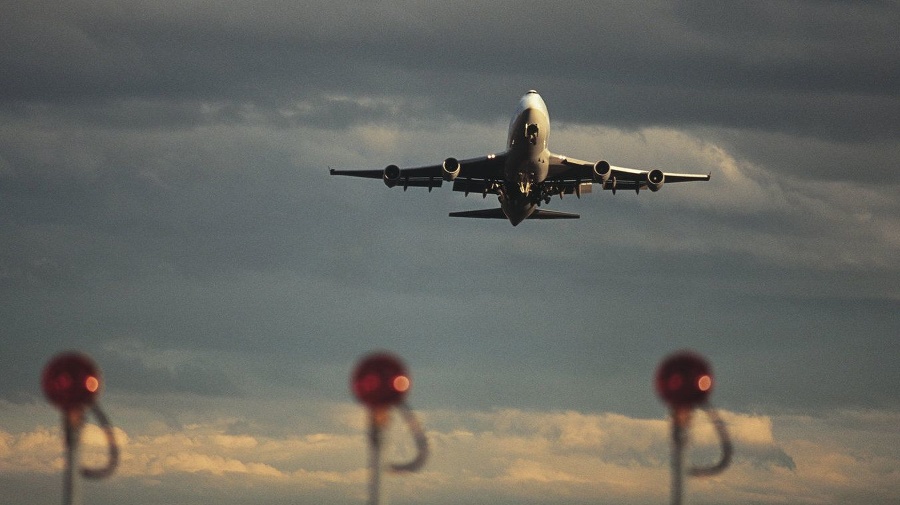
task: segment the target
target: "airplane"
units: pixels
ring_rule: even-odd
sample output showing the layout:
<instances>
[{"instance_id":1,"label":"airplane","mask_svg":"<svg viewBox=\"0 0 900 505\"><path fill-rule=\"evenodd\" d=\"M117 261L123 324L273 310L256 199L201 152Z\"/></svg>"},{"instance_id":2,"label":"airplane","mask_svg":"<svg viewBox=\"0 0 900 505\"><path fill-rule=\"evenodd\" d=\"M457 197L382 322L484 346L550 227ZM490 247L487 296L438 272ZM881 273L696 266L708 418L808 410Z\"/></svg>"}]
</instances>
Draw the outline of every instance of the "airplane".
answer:
<instances>
[{"instance_id":1,"label":"airplane","mask_svg":"<svg viewBox=\"0 0 900 505\"><path fill-rule=\"evenodd\" d=\"M507 219L514 227L527 219L577 219L581 215L540 208L542 204L549 204L552 197L575 194L578 198L592 191L594 182L615 194L617 190L633 190L638 194L642 188L656 192L667 182L709 181L710 174L667 173L658 169L642 170L613 166L603 160L592 163L553 153L547 147L550 128L549 114L545 102L535 90L529 90L520 100L509 126L506 150L496 154L461 160L449 156L440 164L411 168L402 168L392 164L381 170L330 170L330 174L366 178L381 179L389 187L427 187L429 191L445 182L453 182L452 191L479 194L484 198L489 194L498 195L500 208L454 212L449 213L449 217L498 219Z\"/></svg>"}]
</instances>

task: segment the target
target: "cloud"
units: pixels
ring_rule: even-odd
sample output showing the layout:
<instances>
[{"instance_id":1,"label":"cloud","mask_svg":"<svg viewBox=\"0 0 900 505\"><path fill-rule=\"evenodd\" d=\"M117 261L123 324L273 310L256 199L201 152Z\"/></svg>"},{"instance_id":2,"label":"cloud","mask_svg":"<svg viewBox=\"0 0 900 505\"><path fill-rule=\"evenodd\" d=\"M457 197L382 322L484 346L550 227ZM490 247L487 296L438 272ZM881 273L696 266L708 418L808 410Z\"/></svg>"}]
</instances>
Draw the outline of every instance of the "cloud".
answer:
<instances>
[{"instance_id":1,"label":"cloud","mask_svg":"<svg viewBox=\"0 0 900 505\"><path fill-rule=\"evenodd\" d=\"M495 117L484 105L505 99L510 89L536 87L562 96L557 105L574 120L592 122L601 117L617 126L694 125L799 133L820 138L886 139L896 121L896 100L891 99L898 80L889 33L898 20L894 8L876 3L820 9L815 4L773 3L762 6L745 3L720 8L701 2L632 6L607 3L599 10L575 1L549 6L533 2L524 10L518 3L484 4L460 13L441 5L390 2L352 7L271 2L251 7L230 1L171 3L149 6L133 2L115 4L95 0L78 2L65 12L36 3L10 9L2 30L9 56L2 61L5 97L8 101L97 102L135 98L203 100L239 109L243 103L267 104L275 110L297 100L320 102L327 96L390 95L417 96L443 105L443 110L481 121Z\"/></svg>"},{"instance_id":2,"label":"cloud","mask_svg":"<svg viewBox=\"0 0 900 505\"><path fill-rule=\"evenodd\" d=\"M895 229L900 227L893 185L871 185L864 180L816 181L807 174L778 174L776 166L757 164L736 155L726 143L718 144L694 132L666 129L645 129L629 132L608 128L565 126L554 134L555 149L578 153L593 145L604 146L603 158L624 166L661 167L674 172L712 173L712 179L709 184L689 187L674 184L664 187L666 198L655 198L643 210L651 215L646 233L629 233L627 229L615 228L623 222L610 222L620 243L642 248L651 247L677 253L708 253L752 258L767 264L823 271L854 271L858 269L897 270ZM675 210L684 218L677 223L663 216ZM695 222L705 222L703 231L692 227ZM695 220L698 209L704 217Z\"/></svg>"},{"instance_id":3,"label":"cloud","mask_svg":"<svg viewBox=\"0 0 900 505\"><path fill-rule=\"evenodd\" d=\"M667 420L641 419L608 413L507 411L421 411L433 454L422 474L384 477L388 492L403 503L415 499L438 503L478 502L478 495L555 502L589 503L597 501L637 503L663 499L668 485L669 429ZM744 503L751 497L760 503L806 502L839 503L854 497L872 498L872 503L887 503L898 491L895 476L900 453L896 451L895 414L888 412L846 412L815 419L722 412L735 447L735 461L722 475L707 479L690 479L688 488L695 500L715 499L722 503ZM166 485L184 485L179 476L200 474L208 485L250 490L270 482L275 493L316 489L336 501L361 492L366 482L366 442L359 421L365 417L357 409L341 405L332 411L332 431L302 432L276 437L248 434L228 435L229 421L213 421L185 426L177 431L154 433L117 428L116 433L123 454L116 478L126 480L136 497L150 479ZM61 470L59 429L38 428L27 432L0 432L0 463L5 474L51 474ZM718 445L709 423L698 412L689 431L688 465L703 465L704 455ZM395 418L388 433L385 461L408 459L412 441L399 418ZM84 434L86 464L102 459L105 441L98 428L89 425ZM877 442L858 444L853 435L876 436Z\"/></svg>"},{"instance_id":4,"label":"cloud","mask_svg":"<svg viewBox=\"0 0 900 505\"><path fill-rule=\"evenodd\" d=\"M7 297L8 331L28 343L10 351L11 356L39 346L2 385L8 399L34 393L26 368L38 370L50 352L76 346L99 355L114 387L143 392L178 391L227 396L287 389L319 391L317 377L343 377L337 368L367 350L375 334L381 347L411 347L412 358L433 369L441 352L474 360L469 369L495 382L486 396L454 377L459 399L502 405L528 382L502 375L522 373L509 357L536 365L542 359L560 385L576 379L586 386L534 398L554 398L562 408L580 408L576 400L597 387L586 379L617 368L610 354L657 355L660 327L652 318L632 317L636 307L679 324L662 331L681 345L708 345L724 359L757 323L732 324L751 307L797 329L796 315L775 317L788 305L807 315L826 300L851 309L828 331L875 326L896 298L897 214L890 187L844 181L812 181L801 175L779 174L694 131L657 128L630 130L555 122L552 149L584 159L605 158L618 165L713 173L710 183L667 185L658 194L601 193L551 202L556 209L583 213L582 221L550 227L538 222L523 231L445 219L446 211L495 206L497 202L453 193L391 190L376 182L329 179L326 167L377 168L391 162L417 164L451 155L475 155L501 149L505 124L472 125L447 117L355 126L343 131L311 127L283 128L267 121L240 123L214 122L184 131L86 127L76 135L47 118L5 137L16 161L2 187L10 210L0 267ZM884 383L856 374L866 405L882 408ZM413 306L435 324L427 335L399 314ZM504 313L524 314L516 345L510 347ZM800 337L769 326L751 337L785 343ZM801 381L780 381L786 403L795 401ZM526 290L519 284L521 264L538 265ZM632 336L613 346L596 343L596 333ZM685 321L681 314L703 306L706 316ZM530 289L551 289L555 296L531 297ZM431 398L447 398L451 388L439 387ZM757 297L751 304L735 299L747 294ZM881 331L861 338L879 340Z\"/></svg>"}]
</instances>

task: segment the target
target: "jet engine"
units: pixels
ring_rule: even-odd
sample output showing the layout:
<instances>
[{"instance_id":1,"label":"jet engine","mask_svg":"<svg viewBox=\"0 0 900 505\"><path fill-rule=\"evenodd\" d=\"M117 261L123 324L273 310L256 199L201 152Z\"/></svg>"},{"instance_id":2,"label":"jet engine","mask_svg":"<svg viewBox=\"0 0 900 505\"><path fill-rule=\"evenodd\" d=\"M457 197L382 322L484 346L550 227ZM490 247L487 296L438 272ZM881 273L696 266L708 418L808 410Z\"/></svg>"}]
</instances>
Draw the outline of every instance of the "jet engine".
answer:
<instances>
[{"instance_id":1,"label":"jet engine","mask_svg":"<svg viewBox=\"0 0 900 505\"><path fill-rule=\"evenodd\" d=\"M395 186L399 181L401 172L399 167L396 165L388 165L384 170L383 176L383 180L386 186L390 188Z\"/></svg>"},{"instance_id":2,"label":"jet engine","mask_svg":"<svg viewBox=\"0 0 900 505\"><path fill-rule=\"evenodd\" d=\"M648 172L646 176L648 188L652 191L657 191L663 186L664 180L664 174L660 169L655 169Z\"/></svg>"},{"instance_id":3,"label":"jet engine","mask_svg":"<svg viewBox=\"0 0 900 505\"><path fill-rule=\"evenodd\" d=\"M456 158L448 157L442 164L442 176L445 181L452 181L458 176L460 172L461 166L459 162Z\"/></svg>"},{"instance_id":4,"label":"jet engine","mask_svg":"<svg viewBox=\"0 0 900 505\"><path fill-rule=\"evenodd\" d=\"M609 178L611 174L611 169L610 164L606 161L601 160L595 163L593 169L593 178L594 182L601 183L605 183Z\"/></svg>"}]
</instances>

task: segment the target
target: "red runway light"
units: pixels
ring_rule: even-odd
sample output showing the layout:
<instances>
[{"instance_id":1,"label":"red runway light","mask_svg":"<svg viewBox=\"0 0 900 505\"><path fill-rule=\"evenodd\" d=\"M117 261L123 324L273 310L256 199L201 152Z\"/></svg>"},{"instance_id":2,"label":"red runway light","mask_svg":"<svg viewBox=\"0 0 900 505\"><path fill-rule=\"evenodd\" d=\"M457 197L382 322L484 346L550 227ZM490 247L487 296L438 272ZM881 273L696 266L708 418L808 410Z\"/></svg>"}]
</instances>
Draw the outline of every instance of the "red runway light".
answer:
<instances>
[{"instance_id":1,"label":"red runway light","mask_svg":"<svg viewBox=\"0 0 900 505\"><path fill-rule=\"evenodd\" d=\"M693 408L701 404L705 403L712 389L713 380L709 365L705 359L691 352L680 352L670 356L663 361L657 370L655 381L656 393L673 409Z\"/></svg>"},{"instance_id":2,"label":"red runway light","mask_svg":"<svg viewBox=\"0 0 900 505\"><path fill-rule=\"evenodd\" d=\"M99 371L93 361L85 355L73 352L60 354L53 358L45 367L43 371L41 384L46 398L52 403L61 409L66 411L84 408L93 404L101 386Z\"/></svg>"},{"instance_id":3,"label":"red runway light","mask_svg":"<svg viewBox=\"0 0 900 505\"><path fill-rule=\"evenodd\" d=\"M375 353L368 356L358 363L351 377L351 388L357 399L371 409L388 407L401 403L411 386L409 375L403 363L395 356L385 353Z\"/></svg>"}]
</instances>

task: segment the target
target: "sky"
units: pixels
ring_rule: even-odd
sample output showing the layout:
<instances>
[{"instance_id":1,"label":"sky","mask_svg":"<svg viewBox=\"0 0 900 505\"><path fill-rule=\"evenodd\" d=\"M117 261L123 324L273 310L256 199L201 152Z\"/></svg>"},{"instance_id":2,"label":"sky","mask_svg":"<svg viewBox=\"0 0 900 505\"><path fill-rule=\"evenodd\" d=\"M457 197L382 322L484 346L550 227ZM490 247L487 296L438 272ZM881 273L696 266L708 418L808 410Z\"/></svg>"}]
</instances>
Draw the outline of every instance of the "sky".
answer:
<instances>
[{"instance_id":1,"label":"sky","mask_svg":"<svg viewBox=\"0 0 900 505\"><path fill-rule=\"evenodd\" d=\"M41 396L39 372L56 353L73 348L92 356L104 374L99 405L114 423L123 458L113 478L84 484L85 504L363 504L366 499L366 413L350 394L347 380L355 362L372 350L389 350L407 362L414 383L407 399L427 431L433 454L422 472L384 478L384 492L394 504L657 504L669 500L669 419L651 384L656 365L675 350L691 349L709 359L716 381L710 401L725 421L735 445L734 462L724 473L686 483L688 503L888 504L900 500L900 151L900 3L892 1L653 2L501 1L473 3L395 1L74 0L67 2L0 0L0 469L1 502L29 505L60 500L62 458L59 413ZM327 169L415 166L503 151L509 115L528 89L539 90L552 116L551 151L619 166L712 174L709 182L665 185L658 193L602 192L552 201L546 208L582 214L580 220L522 222L450 219L447 212L496 207L497 201L440 190L387 188L380 181L330 177ZM718 455L713 427L701 411L691 422L688 465L704 466ZM407 429L397 416L388 429L387 461L408 459L414 449ZM84 465L103 463L102 432L91 423L84 430Z\"/></svg>"}]
</instances>

